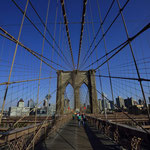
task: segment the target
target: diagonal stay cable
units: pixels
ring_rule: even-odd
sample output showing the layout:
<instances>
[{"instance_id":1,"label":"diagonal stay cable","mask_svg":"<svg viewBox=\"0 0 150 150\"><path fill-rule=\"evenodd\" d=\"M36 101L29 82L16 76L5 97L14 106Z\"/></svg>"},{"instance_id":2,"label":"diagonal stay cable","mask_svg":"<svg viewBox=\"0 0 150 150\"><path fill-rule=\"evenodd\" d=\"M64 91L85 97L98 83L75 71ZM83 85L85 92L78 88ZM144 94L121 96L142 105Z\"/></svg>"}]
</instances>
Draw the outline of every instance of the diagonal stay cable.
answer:
<instances>
[{"instance_id":1,"label":"diagonal stay cable","mask_svg":"<svg viewBox=\"0 0 150 150\"><path fill-rule=\"evenodd\" d=\"M119 11L118 14L116 16L105 32L101 37L93 49L90 53L89 55L86 55L87 57L83 63L82 64L83 67L89 58L93 53L98 46L106 35L107 35L108 31L110 30L112 26L116 21L118 17L119 17L121 13L119 9ZM121 8L122 12L127 5L129 1L130 0L127 0L123 7Z\"/></svg>"},{"instance_id":2,"label":"diagonal stay cable","mask_svg":"<svg viewBox=\"0 0 150 150\"><path fill-rule=\"evenodd\" d=\"M40 79L28 79L30 80L23 80L19 81L5 82L0 83L0 85L14 84L19 83L28 82L37 81ZM39 80L43 80L53 78L57 78L55 77L48 77L44 78L39 78L41 79Z\"/></svg>"},{"instance_id":3,"label":"diagonal stay cable","mask_svg":"<svg viewBox=\"0 0 150 150\"><path fill-rule=\"evenodd\" d=\"M113 102L114 104L114 94L113 89L112 80L113 79L109 78L111 93ZM100 21L102 23L101 11L100 8L98 0L97 1L98 9ZM107 49L106 40L104 36L103 37L104 46L105 50L105 54L107 54ZM107 62L107 67L109 76L111 76L110 65L108 60ZM102 24L101 27L102 35L104 35L104 29ZM108 55L106 55L106 59L108 59Z\"/></svg>"},{"instance_id":4,"label":"diagonal stay cable","mask_svg":"<svg viewBox=\"0 0 150 150\"><path fill-rule=\"evenodd\" d=\"M71 42L69 32L68 23L67 19L66 14L64 3L64 0L60 0L62 8L62 10L64 18L64 22L66 29L67 36L69 45L70 52L72 60L73 68L74 70L75 68L74 62L72 49Z\"/></svg>"},{"instance_id":5,"label":"diagonal stay cable","mask_svg":"<svg viewBox=\"0 0 150 150\"><path fill-rule=\"evenodd\" d=\"M44 51L45 42L46 28L48 19L49 11L50 4L50 0L48 0L47 10L46 13L46 17L44 31L43 33L44 35L42 42L42 47L41 54L42 54L40 63L39 76L38 84L37 93L37 97L36 102L38 105L39 101L40 93L41 80L40 79L42 75L42 69L43 61L42 63L43 58L42 58ZM35 115L35 120L34 127L36 128L37 121L37 117L38 113L36 108ZM33 141L33 150L35 146L35 141ZM36 132L35 129L33 134L35 134L32 136L35 136Z\"/></svg>"},{"instance_id":6,"label":"diagonal stay cable","mask_svg":"<svg viewBox=\"0 0 150 150\"><path fill-rule=\"evenodd\" d=\"M57 47L60 51L61 53L64 57L64 58L68 64L70 64L68 60L63 52L58 44L55 39L52 35L47 27L48 26L45 26L45 24L41 17L40 16L35 8L31 2L31 0L29 0L29 3L36 14L40 20L43 26L46 27L46 30L47 32L50 36Z\"/></svg>"},{"instance_id":7,"label":"diagonal stay cable","mask_svg":"<svg viewBox=\"0 0 150 150\"><path fill-rule=\"evenodd\" d=\"M101 27L104 23L109 13L112 8L113 4L114 4L115 0L113 0L104 18L98 29L98 30L93 39L88 50L85 55L83 59L82 64L85 60L85 59L89 52L92 47L92 46L94 43L100 31Z\"/></svg>"},{"instance_id":8,"label":"diagonal stay cable","mask_svg":"<svg viewBox=\"0 0 150 150\"><path fill-rule=\"evenodd\" d=\"M25 8L22 19L20 27L18 36L17 41L19 41L20 39L20 38L22 31L24 21L28 6L29 0L27 0L26 3ZM10 70L8 78L8 83L10 81L11 77L14 64L17 52L18 48L18 42L17 42L15 48L15 50L13 56L13 60L12 61ZM6 87L3 100L2 105L2 107L0 115L0 125L2 120L4 109L5 104L8 91L8 89L9 85L6 85Z\"/></svg>"},{"instance_id":9,"label":"diagonal stay cable","mask_svg":"<svg viewBox=\"0 0 150 150\"><path fill-rule=\"evenodd\" d=\"M115 51L119 48L121 48L116 52L119 53L117 52L121 50L128 45L129 41L132 41L142 33L149 29L150 27L150 23L147 24L147 25L143 27L140 31L130 38L129 39L122 43L118 46L114 48L114 49L110 51L106 54L101 57L86 67L85 68L85 69L90 67L90 66L94 64L98 61L99 61L107 55L108 55ZM96 71L98 69L97 67Z\"/></svg>"},{"instance_id":10,"label":"diagonal stay cable","mask_svg":"<svg viewBox=\"0 0 150 150\"><path fill-rule=\"evenodd\" d=\"M126 116L130 119L138 126L144 131L148 134L150 135L150 133L138 123L135 119L131 117L121 108L120 108L116 105L112 103L114 106L115 107L122 111ZM104 98L108 101L112 101L109 99L102 93L98 90L96 88L96 91L100 94L104 96Z\"/></svg>"},{"instance_id":11,"label":"diagonal stay cable","mask_svg":"<svg viewBox=\"0 0 150 150\"><path fill-rule=\"evenodd\" d=\"M0 30L3 31L6 35L4 35L0 33L0 35L12 41L19 44L18 45L22 46L24 48L33 55L40 60L42 59L39 56L41 56L41 54L39 54L38 53L26 47L26 46L23 45L23 44L15 39L12 35L8 33L7 31L5 31L3 28L0 27ZM48 65L49 67L56 71L56 69L47 63L47 62L44 61L44 60L42 60L45 64ZM8 35L9 37L5 36ZM46 59L49 59L45 57ZM42 57L44 58L43 56ZM10 37L10 38L9 38ZM38 55L39 55L39 56ZM50 60L49 60L50 61ZM54 62L53 63L54 63Z\"/></svg>"},{"instance_id":12,"label":"diagonal stay cable","mask_svg":"<svg viewBox=\"0 0 150 150\"><path fill-rule=\"evenodd\" d=\"M28 20L40 34L41 36L45 38L46 42L54 49L57 54L66 64L67 65L68 65L64 59L60 54L57 49L53 47L53 46L49 41L43 34L39 29L32 21L26 14L25 16ZM21 13L25 13L24 12L21 8L15 1L16 0L12 0L12 1L15 5L21 12Z\"/></svg>"},{"instance_id":13,"label":"diagonal stay cable","mask_svg":"<svg viewBox=\"0 0 150 150\"><path fill-rule=\"evenodd\" d=\"M150 81L150 79L140 78L141 79L136 78L126 77L112 76L111 75L110 78L119 79L128 80L133 80L140 81L138 80L145 81ZM110 76L103 75L95 75L95 77L100 77L109 78L109 77Z\"/></svg>"},{"instance_id":14,"label":"diagonal stay cable","mask_svg":"<svg viewBox=\"0 0 150 150\"><path fill-rule=\"evenodd\" d=\"M26 117L27 117L27 113L29 113L35 111L37 108L38 110L38 108L44 100L42 100L37 104L36 104L34 108L33 108L22 116L20 119L15 122L12 129L15 128L16 125L22 120ZM51 95L53 95L56 91L57 93L57 89L55 89L52 93L51 91ZM11 130L11 128L8 129Z\"/></svg>"},{"instance_id":15,"label":"diagonal stay cable","mask_svg":"<svg viewBox=\"0 0 150 150\"><path fill-rule=\"evenodd\" d=\"M0 24L2 26L19 26L19 24L15 23L17 24L13 23L15 24ZM71 22L73 21L67 23L70 24L81 24L81 21ZM52 25L56 23L54 22L48 22L48 25ZM91 23L93 22L89 21L87 22L86 20L85 24L93 24ZM65 23L60 21L55 24L63 24ZM41 23L39 22L35 22L36 25L41 25ZM94 21L93 23L96 24L100 23L98 21ZM23 25L28 26L31 24L26 23Z\"/></svg>"},{"instance_id":16,"label":"diagonal stay cable","mask_svg":"<svg viewBox=\"0 0 150 150\"><path fill-rule=\"evenodd\" d=\"M126 41L122 43L118 46L111 50L109 50L111 51L107 53L101 57L96 60L86 67L83 69L86 69L93 65L99 61L104 58L108 55L115 51L122 46L123 46L128 43L128 40L126 40Z\"/></svg>"},{"instance_id":17,"label":"diagonal stay cable","mask_svg":"<svg viewBox=\"0 0 150 150\"><path fill-rule=\"evenodd\" d=\"M141 89L141 90L145 104L146 110L147 108L147 114L150 122L150 114L149 109L147 105L146 99L143 87L143 85L140 79L141 77L138 66L137 65L136 59L133 51L133 48L130 41L129 41L129 45L132 56L132 60L133 59L137 74L137 76L138 76ZM121 9L121 7L119 1L120 0L117 0L117 2L121 15L122 20L126 34L127 38L129 39L129 33L128 32L126 23L124 17L123 13Z\"/></svg>"},{"instance_id":18,"label":"diagonal stay cable","mask_svg":"<svg viewBox=\"0 0 150 150\"><path fill-rule=\"evenodd\" d=\"M18 44L29 52L34 56L38 58L39 59L41 59L37 57L37 55L41 57L41 54L37 53L36 51L32 50L24 45L20 42ZM1 33L0 32L0 36L4 36L2 37L6 38L11 41L15 43L17 43L17 40L14 38L9 37ZM61 65L51 60L44 56L42 56L43 58L51 62L51 63L55 63L53 64L60 66L62 68L66 69L68 68L64 67ZM35 56L35 54L36 54L36 55ZM44 63L45 63L45 62L44 61Z\"/></svg>"},{"instance_id":19,"label":"diagonal stay cable","mask_svg":"<svg viewBox=\"0 0 150 150\"><path fill-rule=\"evenodd\" d=\"M78 71L80 59L81 48L82 44L83 32L84 28L85 16L86 10L87 0L84 0L83 3L83 9L82 16L81 29L80 37L79 48L78 56L77 69Z\"/></svg>"},{"instance_id":20,"label":"diagonal stay cable","mask_svg":"<svg viewBox=\"0 0 150 150\"><path fill-rule=\"evenodd\" d=\"M94 69L96 70L102 66L109 60L111 59L123 49L129 44L129 40L131 42L132 41L141 34L150 28L150 23L149 23L145 26L143 27L145 28L143 28L135 35L127 40L127 43L123 46L117 51L112 55L105 61L100 65L96 68Z\"/></svg>"}]
</instances>

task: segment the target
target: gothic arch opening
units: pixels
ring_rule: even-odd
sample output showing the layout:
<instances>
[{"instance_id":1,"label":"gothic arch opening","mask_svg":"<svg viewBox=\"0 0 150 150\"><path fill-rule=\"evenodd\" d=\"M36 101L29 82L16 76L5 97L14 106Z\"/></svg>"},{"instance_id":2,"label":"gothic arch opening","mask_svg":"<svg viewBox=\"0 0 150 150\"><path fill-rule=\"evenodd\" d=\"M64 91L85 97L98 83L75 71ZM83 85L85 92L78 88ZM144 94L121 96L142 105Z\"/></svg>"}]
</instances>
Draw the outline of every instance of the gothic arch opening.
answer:
<instances>
[{"instance_id":1,"label":"gothic arch opening","mask_svg":"<svg viewBox=\"0 0 150 150\"><path fill-rule=\"evenodd\" d=\"M71 84L68 82L65 88L64 97L64 113L67 113L71 112L72 109L73 111L74 107L74 90Z\"/></svg>"},{"instance_id":2,"label":"gothic arch opening","mask_svg":"<svg viewBox=\"0 0 150 150\"><path fill-rule=\"evenodd\" d=\"M79 91L80 95L80 104L81 108L80 106L80 111L85 112L90 112L90 107L89 109L90 105L90 104L89 100L90 102L89 95L89 90L87 85L85 84L87 83L83 83L80 87Z\"/></svg>"},{"instance_id":3,"label":"gothic arch opening","mask_svg":"<svg viewBox=\"0 0 150 150\"><path fill-rule=\"evenodd\" d=\"M89 103L89 109L91 113L95 113L98 111L97 108L98 107L97 102L96 81L95 83L95 70L81 71L77 70L69 71L58 70L57 73L57 91L56 106L56 110L57 114L63 114L64 112L64 108L67 108L65 107L64 106L64 102L65 96L69 101L67 102L70 102L70 108L73 108L74 111L80 111L81 106L79 105L82 103L86 103L87 108ZM90 93L88 95L86 91L86 98L82 98L80 103L80 86L82 89L82 83L84 87L84 89ZM71 88L68 88L68 86L71 86ZM65 89L71 89L71 91ZM86 101L83 100L86 99ZM86 84L87 86L84 85ZM66 95L65 93L66 91Z\"/></svg>"}]
</instances>

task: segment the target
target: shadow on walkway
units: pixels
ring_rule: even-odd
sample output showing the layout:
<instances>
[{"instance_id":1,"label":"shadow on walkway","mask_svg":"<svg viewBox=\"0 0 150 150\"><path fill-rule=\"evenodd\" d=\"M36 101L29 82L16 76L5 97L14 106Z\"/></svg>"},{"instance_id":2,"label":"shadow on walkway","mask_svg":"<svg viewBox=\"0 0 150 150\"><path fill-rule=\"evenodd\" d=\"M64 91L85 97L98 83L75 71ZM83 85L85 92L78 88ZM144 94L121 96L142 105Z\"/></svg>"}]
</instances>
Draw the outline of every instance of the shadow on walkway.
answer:
<instances>
[{"instance_id":1,"label":"shadow on walkway","mask_svg":"<svg viewBox=\"0 0 150 150\"><path fill-rule=\"evenodd\" d=\"M53 135L50 135L44 140L38 144L36 145L35 150L76 150L76 148L73 142L72 137L76 136L75 135L75 130L78 126L77 127L77 123L70 121L72 122L70 122L63 127L61 127L57 133Z\"/></svg>"},{"instance_id":2,"label":"shadow on walkway","mask_svg":"<svg viewBox=\"0 0 150 150\"><path fill-rule=\"evenodd\" d=\"M86 124L84 128L87 135L89 139L89 141L93 149L94 150L101 150L99 149L104 150L121 150L121 148L107 137L107 136L101 133L94 127L88 124L87 126Z\"/></svg>"},{"instance_id":3,"label":"shadow on walkway","mask_svg":"<svg viewBox=\"0 0 150 150\"><path fill-rule=\"evenodd\" d=\"M71 121L59 130L60 131L55 134L57 135L50 135L43 141L36 146L35 150L120 150L119 146L118 145L114 143L103 134L98 132L93 126L88 125L84 127L81 125L82 126L78 127L78 122L73 120Z\"/></svg>"}]
</instances>

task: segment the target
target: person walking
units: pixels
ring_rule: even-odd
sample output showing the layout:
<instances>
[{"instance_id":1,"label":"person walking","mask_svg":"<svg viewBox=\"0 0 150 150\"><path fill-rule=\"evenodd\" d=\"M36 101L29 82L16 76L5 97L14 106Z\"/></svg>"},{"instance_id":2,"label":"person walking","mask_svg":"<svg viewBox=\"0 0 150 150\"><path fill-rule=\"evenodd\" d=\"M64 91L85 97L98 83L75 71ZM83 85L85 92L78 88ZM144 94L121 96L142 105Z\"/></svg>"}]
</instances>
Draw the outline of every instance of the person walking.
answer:
<instances>
[{"instance_id":1,"label":"person walking","mask_svg":"<svg viewBox=\"0 0 150 150\"><path fill-rule=\"evenodd\" d=\"M84 127L86 120L86 118L84 112L82 115L82 123Z\"/></svg>"},{"instance_id":2,"label":"person walking","mask_svg":"<svg viewBox=\"0 0 150 150\"><path fill-rule=\"evenodd\" d=\"M75 114L73 112L72 117L73 121L75 118Z\"/></svg>"},{"instance_id":3,"label":"person walking","mask_svg":"<svg viewBox=\"0 0 150 150\"><path fill-rule=\"evenodd\" d=\"M80 113L78 116L78 125L80 128L81 120L82 119Z\"/></svg>"}]
</instances>

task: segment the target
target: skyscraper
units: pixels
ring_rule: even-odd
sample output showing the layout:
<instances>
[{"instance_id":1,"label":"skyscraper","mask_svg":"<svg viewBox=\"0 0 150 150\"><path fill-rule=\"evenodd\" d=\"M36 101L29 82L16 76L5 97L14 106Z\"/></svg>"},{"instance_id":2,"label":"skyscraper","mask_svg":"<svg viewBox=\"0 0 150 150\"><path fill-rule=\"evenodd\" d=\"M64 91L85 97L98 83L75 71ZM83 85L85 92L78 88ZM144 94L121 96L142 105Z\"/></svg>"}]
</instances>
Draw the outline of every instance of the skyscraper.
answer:
<instances>
[{"instance_id":1,"label":"skyscraper","mask_svg":"<svg viewBox=\"0 0 150 150\"><path fill-rule=\"evenodd\" d=\"M128 108L132 106L134 106L134 100L131 96L129 99L129 96L126 100L125 98L125 106Z\"/></svg>"},{"instance_id":2,"label":"skyscraper","mask_svg":"<svg viewBox=\"0 0 150 150\"><path fill-rule=\"evenodd\" d=\"M28 107L33 108L35 107L34 101L31 99L28 101Z\"/></svg>"},{"instance_id":3,"label":"skyscraper","mask_svg":"<svg viewBox=\"0 0 150 150\"><path fill-rule=\"evenodd\" d=\"M116 103L119 108L125 108L125 104L124 99L120 96L119 95L116 99Z\"/></svg>"},{"instance_id":4,"label":"skyscraper","mask_svg":"<svg viewBox=\"0 0 150 150\"><path fill-rule=\"evenodd\" d=\"M102 101L101 99L98 99L98 104L99 112L101 112L103 110Z\"/></svg>"}]
</instances>

